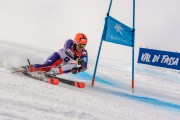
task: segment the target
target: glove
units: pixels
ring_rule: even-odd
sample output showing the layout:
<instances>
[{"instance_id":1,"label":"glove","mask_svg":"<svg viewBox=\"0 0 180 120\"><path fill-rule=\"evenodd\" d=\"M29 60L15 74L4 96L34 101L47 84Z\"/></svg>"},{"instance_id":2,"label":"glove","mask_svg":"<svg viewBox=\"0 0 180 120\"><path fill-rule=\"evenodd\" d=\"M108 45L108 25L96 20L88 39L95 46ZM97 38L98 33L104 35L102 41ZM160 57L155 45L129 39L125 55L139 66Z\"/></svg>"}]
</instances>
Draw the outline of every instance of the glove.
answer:
<instances>
[{"instance_id":1,"label":"glove","mask_svg":"<svg viewBox=\"0 0 180 120\"><path fill-rule=\"evenodd\" d=\"M77 58L76 60L78 64L79 65L83 65L84 64L84 60L80 58Z\"/></svg>"},{"instance_id":2,"label":"glove","mask_svg":"<svg viewBox=\"0 0 180 120\"><path fill-rule=\"evenodd\" d=\"M81 67L79 68L72 68L71 72L73 73L71 74L76 74L80 72L81 71Z\"/></svg>"}]
</instances>

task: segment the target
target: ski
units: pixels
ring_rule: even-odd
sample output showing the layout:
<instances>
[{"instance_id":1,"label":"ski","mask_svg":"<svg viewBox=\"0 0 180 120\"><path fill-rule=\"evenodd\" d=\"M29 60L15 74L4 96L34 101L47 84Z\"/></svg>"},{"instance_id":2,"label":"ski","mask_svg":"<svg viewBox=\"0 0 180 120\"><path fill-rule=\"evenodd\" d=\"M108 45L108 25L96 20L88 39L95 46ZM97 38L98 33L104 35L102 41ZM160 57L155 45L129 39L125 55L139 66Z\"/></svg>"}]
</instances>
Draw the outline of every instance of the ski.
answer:
<instances>
[{"instance_id":1,"label":"ski","mask_svg":"<svg viewBox=\"0 0 180 120\"><path fill-rule=\"evenodd\" d=\"M48 77L48 81L51 81L58 80L63 83L73 86L79 88L85 88L85 83L84 82L74 81L62 78L56 77L58 76L46 75Z\"/></svg>"},{"instance_id":2,"label":"ski","mask_svg":"<svg viewBox=\"0 0 180 120\"><path fill-rule=\"evenodd\" d=\"M20 68L18 68L12 67L12 73L14 73L26 76L30 78L34 78L33 79L45 82L55 85L58 85L59 84L59 80L54 79L50 81L48 79L44 74L45 73L30 73L25 70L24 70Z\"/></svg>"},{"instance_id":3,"label":"ski","mask_svg":"<svg viewBox=\"0 0 180 120\"><path fill-rule=\"evenodd\" d=\"M45 72L41 73L43 72L37 73L30 73L25 70L17 68L12 67L14 68L12 68L13 72L14 73L21 74L28 77L41 81L46 82L50 84L57 85L59 85L60 81L61 82L65 84L79 88L85 88L85 84L84 82L74 81L62 78L57 77L56 75L49 74L43 73Z\"/></svg>"}]
</instances>

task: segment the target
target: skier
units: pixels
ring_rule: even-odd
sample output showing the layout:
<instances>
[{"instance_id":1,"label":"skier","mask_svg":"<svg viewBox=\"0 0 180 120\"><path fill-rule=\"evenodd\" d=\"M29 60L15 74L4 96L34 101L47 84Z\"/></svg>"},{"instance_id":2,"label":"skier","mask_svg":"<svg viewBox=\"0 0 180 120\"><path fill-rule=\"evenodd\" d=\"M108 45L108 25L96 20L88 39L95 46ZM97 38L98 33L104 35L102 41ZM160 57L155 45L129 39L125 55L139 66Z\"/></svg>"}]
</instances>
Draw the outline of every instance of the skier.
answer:
<instances>
[{"instance_id":1,"label":"skier","mask_svg":"<svg viewBox=\"0 0 180 120\"><path fill-rule=\"evenodd\" d=\"M36 64L30 65L28 69L29 69L30 72L41 71L43 71L51 73L56 75L66 73L72 72L74 74L85 71L87 69L88 59L88 54L86 49L85 49L87 42L87 37L85 34L81 33L77 33L75 36L74 40L69 39L67 40L66 41L63 48L59 49L58 52L54 52L51 56L50 55L47 59L44 63L45 64Z\"/></svg>"}]
</instances>

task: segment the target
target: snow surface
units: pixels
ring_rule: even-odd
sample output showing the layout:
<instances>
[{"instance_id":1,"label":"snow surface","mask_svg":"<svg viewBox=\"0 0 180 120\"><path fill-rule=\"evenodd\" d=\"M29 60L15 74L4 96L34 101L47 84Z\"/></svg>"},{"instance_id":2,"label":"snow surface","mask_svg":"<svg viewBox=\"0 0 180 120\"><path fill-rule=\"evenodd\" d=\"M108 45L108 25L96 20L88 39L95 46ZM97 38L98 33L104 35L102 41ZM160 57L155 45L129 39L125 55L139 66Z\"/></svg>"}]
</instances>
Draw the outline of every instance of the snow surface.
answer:
<instances>
[{"instance_id":1,"label":"snow surface","mask_svg":"<svg viewBox=\"0 0 180 120\"><path fill-rule=\"evenodd\" d=\"M42 63L53 51L48 49L36 48L29 46L12 43L10 42L0 41L0 56L1 54L0 63L0 120L73 120L180 120L180 73L179 71L136 64L135 67L135 93L131 93L131 64L126 63L113 59L100 59L96 79L95 85L92 89L90 85L95 62L95 56L89 56L89 69L85 72L75 75L69 74L61 75L61 77L70 78L68 79L84 81L86 84L86 88L84 89L75 88L62 83L58 86L51 85L46 83L12 73L10 69L13 66L17 66L26 65L27 63L26 59L29 58L32 63Z\"/></svg>"}]
</instances>

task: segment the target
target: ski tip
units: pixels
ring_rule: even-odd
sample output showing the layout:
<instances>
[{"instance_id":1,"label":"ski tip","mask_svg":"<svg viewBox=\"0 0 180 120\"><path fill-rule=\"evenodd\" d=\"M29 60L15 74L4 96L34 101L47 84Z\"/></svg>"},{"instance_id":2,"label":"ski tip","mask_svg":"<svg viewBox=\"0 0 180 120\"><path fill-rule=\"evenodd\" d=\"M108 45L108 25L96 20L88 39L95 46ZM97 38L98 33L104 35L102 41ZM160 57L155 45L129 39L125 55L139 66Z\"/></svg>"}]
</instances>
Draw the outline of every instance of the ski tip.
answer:
<instances>
[{"instance_id":1,"label":"ski tip","mask_svg":"<svg viewBox=\"0 0 180 120\"><path fill-rule=\"evenodd\" d=\"M48 78L48 81L47 82L51 84L58 85L59 84L59 80L54 78Z\"/></svg>"},{"instance_id":2,"label":"ski tip","mask_svg":"<svg viewBox=\"0 0 180 120\"><path fill-rule=\"evenodd\" d=\"M83 82L75 82L75 85L73 86L80 88L85 88L85 83Z\"/></svg>"}]
</instances>

